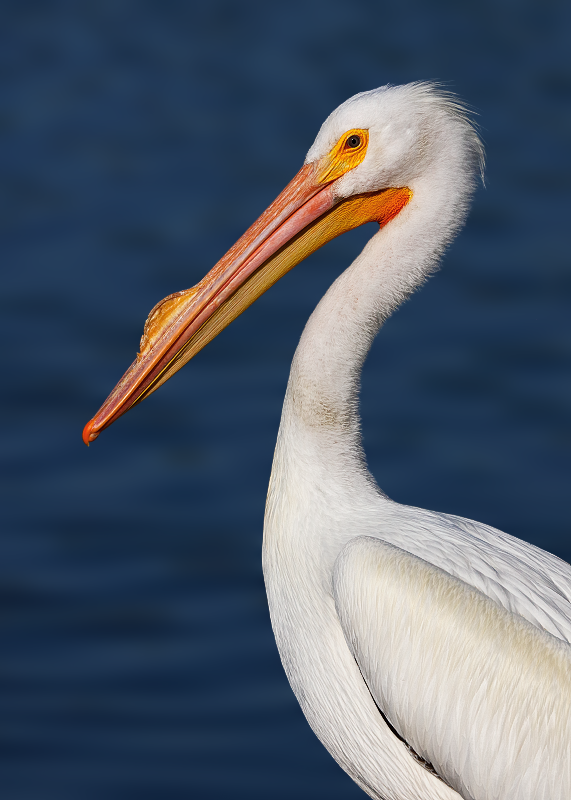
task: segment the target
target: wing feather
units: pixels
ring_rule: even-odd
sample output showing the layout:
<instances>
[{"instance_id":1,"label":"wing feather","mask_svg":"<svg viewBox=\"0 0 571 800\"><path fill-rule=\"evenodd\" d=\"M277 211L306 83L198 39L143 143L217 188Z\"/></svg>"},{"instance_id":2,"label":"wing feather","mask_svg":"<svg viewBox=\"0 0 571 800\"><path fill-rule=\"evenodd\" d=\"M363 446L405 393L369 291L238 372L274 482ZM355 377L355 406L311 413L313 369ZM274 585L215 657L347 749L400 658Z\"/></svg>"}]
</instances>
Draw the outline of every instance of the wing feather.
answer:
<instances>
[{"instance_id":1,"label":"wing feather","mask_svg":"<svg viewBox=\"0 0 571 800\"><path fill-rule=\"evenodd\" d=\"M474 587L422 559L374 537L356 537L345 546L336 560L333 585L336 607L347 642L378 705L391 724L421 757L432 764L439 775L461 795L476 800L567 800L571 795L571 646L508 609Z\"/></svg>"},{"instance_id":2,"label":"wing feather","mask_svg":"<svg viewBox=\"0 0 571 800\"><path fill-rule=\"evenodd\" d=\"M484 524L459 517L391 503L385 508L379 531L379 537L423 559L476 588L501 605L561 639L571 643L571 566L557 557L530 544Z\"/></svg>"}]
</instances>

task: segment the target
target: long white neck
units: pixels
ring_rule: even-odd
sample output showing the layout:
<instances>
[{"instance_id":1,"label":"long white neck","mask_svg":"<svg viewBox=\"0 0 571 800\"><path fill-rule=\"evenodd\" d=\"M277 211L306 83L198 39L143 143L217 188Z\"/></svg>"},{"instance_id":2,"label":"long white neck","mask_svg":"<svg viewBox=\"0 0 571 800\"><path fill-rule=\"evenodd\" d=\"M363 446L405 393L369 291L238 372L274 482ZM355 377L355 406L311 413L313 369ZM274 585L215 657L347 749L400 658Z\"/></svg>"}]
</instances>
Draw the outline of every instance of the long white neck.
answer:
<instances>
[{"instance_id":1,"label":"long white neck","mask_svg":"<svg viewBox=\"0 0 571 800\"><path fill-rule=\"evenodd\" d=\"M362 453L358 401L361 369L373 340L384 321L399 304L434 270L443 251L464 221L473 187L473 165L467 164L460 150L455 157L449 153L433 166L433 170L415 183L411 201L395 219L374 235L358 258L332 285L311 316L304 331L293 360L283 413L282 426L294 425L314 447L313 458L322 459L330 474L336 471L355 480L359 476L371 484Z\"/></svg>"}]
</instances>

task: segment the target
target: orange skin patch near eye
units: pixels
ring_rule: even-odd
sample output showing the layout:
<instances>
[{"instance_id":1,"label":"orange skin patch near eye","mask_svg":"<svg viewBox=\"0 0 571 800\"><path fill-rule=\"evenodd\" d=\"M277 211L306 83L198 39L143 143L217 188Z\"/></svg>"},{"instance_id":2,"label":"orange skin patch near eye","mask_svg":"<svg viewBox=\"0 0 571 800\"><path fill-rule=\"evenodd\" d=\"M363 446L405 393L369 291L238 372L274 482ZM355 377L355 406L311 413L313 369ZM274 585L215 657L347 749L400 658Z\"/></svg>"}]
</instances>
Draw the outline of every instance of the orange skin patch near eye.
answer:
<instances>
[{"instance_id":1,"label":"orange skin patch near eye","mask_svg":"<svg viewBox=\"0 0 571 800\"><path fill-rule=\"evenodd\" d=\"M322 161L323 167L317 178L319 183L328 183L335 180L356 167L364 160L367 150L369 139L369 132L365 129L352 129L343 135L335 146L326 157ZM351 146L350 141L355 138L359 140L358 146Z\"/></svg>"}]
</instances>

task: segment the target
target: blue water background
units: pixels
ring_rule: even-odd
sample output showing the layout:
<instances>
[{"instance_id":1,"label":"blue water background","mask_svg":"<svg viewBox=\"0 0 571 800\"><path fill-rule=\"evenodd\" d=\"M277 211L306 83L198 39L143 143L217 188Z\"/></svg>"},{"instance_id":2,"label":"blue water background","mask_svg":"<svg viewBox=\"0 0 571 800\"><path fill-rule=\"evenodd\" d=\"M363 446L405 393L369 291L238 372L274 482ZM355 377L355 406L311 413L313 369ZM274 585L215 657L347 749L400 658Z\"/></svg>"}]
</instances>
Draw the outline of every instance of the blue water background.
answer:
<instances>
[{"instance_id":1,"label":"blue water background","mask_svg":"<svg viewBox=\"0 0 571 800\"><path fill-rule=\"evenodd\" d=\"M297 0L282 2L19 1L1 3L0 56L1 325L2 329L0 599L0 779L2 800L247 798L347 800L364 796L331 760L306 725L281 670L269 623L260 564L264 501L289 365L305 321L326 288L357 254L372 230L359 230L334 241L287 276L161 390L111 428L87 451L80 432L134 357L147 312L161 297L196 283L294 175L326 114L356 91L419 79L443 80L478 110L488 155L487 188L479 191L467 226L444 260L443 269L390 320L376 342L364 371L362 408L369 465L386 493L398 501L480 519L571 560L570 496L571 454L571 5L567 2L386 2Z\"/></svg>"}]
</instances>

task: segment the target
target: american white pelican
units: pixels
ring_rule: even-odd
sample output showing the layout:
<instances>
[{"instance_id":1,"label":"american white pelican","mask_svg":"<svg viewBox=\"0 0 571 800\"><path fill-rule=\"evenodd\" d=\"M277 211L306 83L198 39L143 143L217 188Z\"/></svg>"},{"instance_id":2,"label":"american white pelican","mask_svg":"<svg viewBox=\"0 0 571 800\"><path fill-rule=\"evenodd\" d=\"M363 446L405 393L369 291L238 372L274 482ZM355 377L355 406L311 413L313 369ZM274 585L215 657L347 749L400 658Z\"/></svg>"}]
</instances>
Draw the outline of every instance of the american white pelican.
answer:
<instances>
[{"instance_id":1,"label":"american white pelican","mask_svg":"<svg viewBox=\"0 0 571 800\"><path fill-rule=\"evenodd\" d=\"M386 800L570 800L571 788L571 567L548 553L475 521L395 504L380 491L366 468L359 431L358 400L360 368L382 321L435 269L442 253L464 222L483 159L482 145L461 103L427 83L367 91L348 100L326 119L298 174L271 206L197 286L166 298L153 309L145 325L140 354L83 434L86 442L158 387L281 276L327 240L366 221L377 220L381 226L354 263L335 281L308 321L295 355L286 395L269 488L264 531L263 565L273 628L285 671L310 725L334 758L371 797Z\"/></svg>"}]
</instances>

